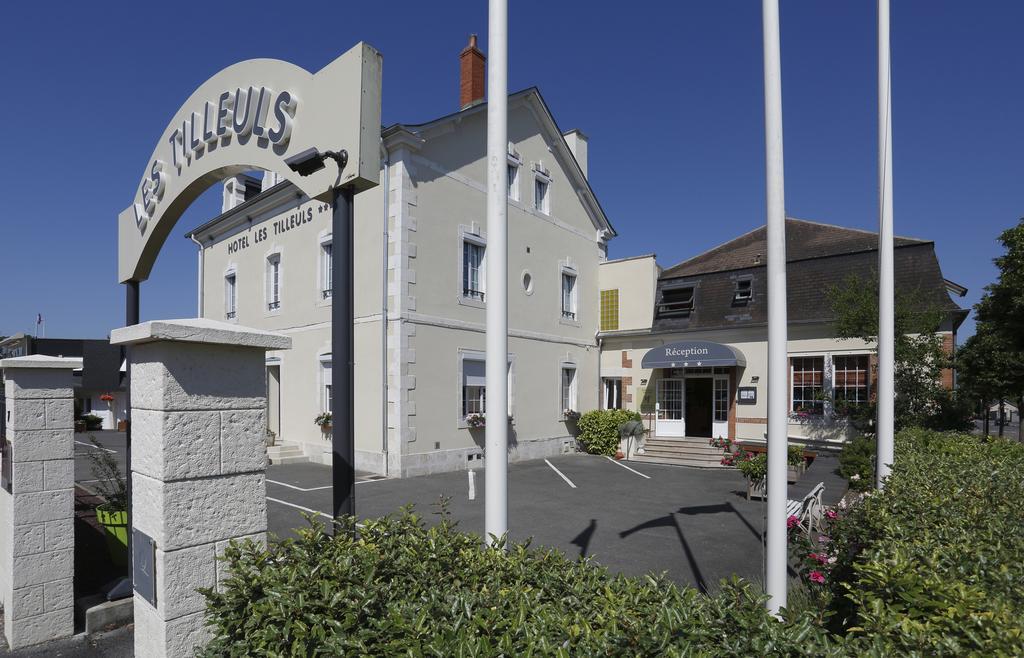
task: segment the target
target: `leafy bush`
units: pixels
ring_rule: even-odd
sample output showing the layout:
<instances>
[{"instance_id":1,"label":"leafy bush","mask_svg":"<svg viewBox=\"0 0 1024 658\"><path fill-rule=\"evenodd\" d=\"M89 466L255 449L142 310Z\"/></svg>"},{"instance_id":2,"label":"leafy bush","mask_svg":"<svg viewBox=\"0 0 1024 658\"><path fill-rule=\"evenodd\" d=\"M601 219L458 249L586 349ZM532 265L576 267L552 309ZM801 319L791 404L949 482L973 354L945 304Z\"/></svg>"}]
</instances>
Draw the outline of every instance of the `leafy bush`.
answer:
<instances>
[{"instance_id":1,"label":"leafy bush","mask_svg":"<svg viewBox=\"0 0 1024 658\"><path fill-rule=\"evenodd\" d=\"M102 429L103 420L101 417L91 414L81 416L81 420L85 423L87 431L97 431Z\"/></svg>"},{"instance_id":2,"label":"leafy bush","mask_svg":"<svg viewBox=\"0 0 1024 658\"><path fill-rule=\"evenodd\" d=\"M858 436L846 443L843 447L839 457L839 474L848 479L851 488L857 491L866 491L874 485L875 465L876 441L873 435L868 436Z\"/></svg>"},{"instance_id":3,"label":"leafy bush","mask_svg":"<svg viewBox=\"0 0 1024 658\"><path fill-rule=\"evenodd\" d=\"M350 521L331 538L313 526L267 550L251 542L235 543L225 551L231 572L220 593L206 589L208 622L214 637L205 650L206 656L399 656L619 656L750 656L841 655L835 643L813 623L811 614L793 614L783 623L766 614L758 588L738 580L724 581L718 594L708 597L691 588L680 588L658 575L639 578L615 576L586 560L571 561L555 550L531 550L524 544L509 545L507 552L483 547L478 536L460 532L446 514L431 528L408 509L398 516L364 522L355 537Z\"/></svg>"},{"instance_id":4,"label":"leafy bush","mask_svg":"<svg viewBox=\"0 0 1024 658\"><path fill-rule=\"evenodd\" d=\"M577 427L579 431L577 438L589 453L610 456L615 454L618 448L620 439L620 426L624 423L630 421L641 421L640 413L621 409L607 409L590 411L582 415L577 422Z\"/></svg>"},{"instance_id":5,"label":"leafy bush","mask_svg":"<svg viewBox=\"0 0 1024 658\"><path fill-rule=\"evenodd\" d=\"M965 656L970 655L1024 655L1024 515L1024 445L998 440L988 441L961 434L945 434L924 430L905 430L897 438L894 468L883 492L870 493L833 527L831 539L839 559L834 567L833 622L852 646L884 646L889 654Z\"/></svg>"}]
</instances>

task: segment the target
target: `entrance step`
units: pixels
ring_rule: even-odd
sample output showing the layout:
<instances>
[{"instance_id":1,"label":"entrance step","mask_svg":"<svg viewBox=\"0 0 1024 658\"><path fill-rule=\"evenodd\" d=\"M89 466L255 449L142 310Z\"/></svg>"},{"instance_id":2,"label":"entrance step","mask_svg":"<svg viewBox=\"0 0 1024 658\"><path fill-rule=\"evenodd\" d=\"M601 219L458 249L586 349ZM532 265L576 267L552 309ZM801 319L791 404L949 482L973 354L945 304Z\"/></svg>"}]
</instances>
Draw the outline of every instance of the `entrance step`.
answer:
<instances>
[{"instance_id":1,"label":"entrance step","mask_svg":"<svg viewBox=\"0 0 1024 658\"><path fill-rule=\"evenodd\" d=\"M708 438L699 438L685 437L668 439L655 437L648 439L645 443L645 450L643 454L633 454L630 460L652 463L659 463L706 468L733 468L721 464L721 459L725 453L724 449L711 446Z\"/></svg>"},{"instance_id":2,"label":"entrance step","mask_svg":"<svg viewBox=\"0 0 1024 658\"><path fill-rule=\"evenodd\" d=\"M287 442L268 447L267 449L268 463L273 464L304 463L308 463L310 460L299 445Z\"/></svg>"}]
</instances>

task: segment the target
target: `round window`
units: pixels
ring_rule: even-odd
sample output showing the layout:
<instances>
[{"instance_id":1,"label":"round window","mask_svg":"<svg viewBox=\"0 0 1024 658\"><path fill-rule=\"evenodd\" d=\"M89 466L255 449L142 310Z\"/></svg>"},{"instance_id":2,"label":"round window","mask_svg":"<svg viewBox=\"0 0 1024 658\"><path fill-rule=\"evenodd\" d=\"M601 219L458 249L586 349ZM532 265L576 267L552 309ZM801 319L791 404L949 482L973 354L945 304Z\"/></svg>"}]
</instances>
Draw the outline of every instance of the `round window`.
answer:
<instances>
[{"instance_id":1,"label":"round window","mask_svg":"<svg viewBox=\"0 0 1024 658\"><path fill-rule=\"evenodd\" d=\"M533 291L533 282L531 273L528 271L524 271L522 275L522 285L524 290L527 295L531 295Z\"/></svg>"}]
</instances>

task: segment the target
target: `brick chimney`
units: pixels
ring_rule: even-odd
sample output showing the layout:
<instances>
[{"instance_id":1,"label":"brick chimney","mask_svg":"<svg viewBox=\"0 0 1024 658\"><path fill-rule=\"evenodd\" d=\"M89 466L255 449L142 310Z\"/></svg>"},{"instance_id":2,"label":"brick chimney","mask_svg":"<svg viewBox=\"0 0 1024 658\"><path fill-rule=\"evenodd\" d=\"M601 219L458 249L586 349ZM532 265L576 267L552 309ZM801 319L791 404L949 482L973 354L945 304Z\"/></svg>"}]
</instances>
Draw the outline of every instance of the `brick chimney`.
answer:
<instances>
[{"instance_id":1,"label":"brick chimney","mask_svg":"<svg viewBox=\"0 0 1024 658\"><path fill-rule=\"evenodd\" d=\"M468 45L460 52L460 109L465 109L483 101L485 97L485 56L477 47L477 34L470 34Z\"/></svg>"}]
</instances>

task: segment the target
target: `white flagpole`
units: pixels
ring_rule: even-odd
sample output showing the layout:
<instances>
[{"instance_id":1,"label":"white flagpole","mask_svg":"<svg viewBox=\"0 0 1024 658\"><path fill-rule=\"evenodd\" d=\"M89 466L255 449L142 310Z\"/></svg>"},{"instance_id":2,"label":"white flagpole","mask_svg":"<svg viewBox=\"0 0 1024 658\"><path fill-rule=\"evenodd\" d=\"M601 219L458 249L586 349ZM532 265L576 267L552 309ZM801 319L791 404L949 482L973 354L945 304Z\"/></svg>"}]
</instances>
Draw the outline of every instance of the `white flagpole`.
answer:
<instances>
[{"instance_id":1,"label":"white flagpole","mask_svg":"<svg viewBox=\"0 0 1024 658\"><path fill-rule=\"evenodd\" d=\"M763 0L763 26L765 114L768 306L768 413L766 557L765 578L768 611L777 615L787 601L787 538L786 505L787 495L788 397L786 262L782 107L779 12L778 0Z\"/></svg>"},{"instance_id":2,"label":"white flagpole","mask_svg":"<svg viewBox=\"0 0 1024 658\"><path fill-rule=\"evenodd\" d=\"M486 326L485 537L488 545L507 532L508 394L507 332L508 328L507 286L507 0L489 0L487 107L487 229L486 272Z\"/></svg>"},{"instance_id":3,"label":"white flagpole","mask_svg":"<svg viewBox=\"0 0 1024 658\"><path fill-rule=\"evenodd\" d=\"M890 62L890 21L889 0L878 0L878 85L879 131L879 314L878 349L876 486L881 489L891 469L894 457L894 279L892 144Z\"/></svg>"}]
</instances>

